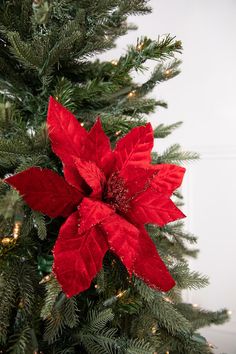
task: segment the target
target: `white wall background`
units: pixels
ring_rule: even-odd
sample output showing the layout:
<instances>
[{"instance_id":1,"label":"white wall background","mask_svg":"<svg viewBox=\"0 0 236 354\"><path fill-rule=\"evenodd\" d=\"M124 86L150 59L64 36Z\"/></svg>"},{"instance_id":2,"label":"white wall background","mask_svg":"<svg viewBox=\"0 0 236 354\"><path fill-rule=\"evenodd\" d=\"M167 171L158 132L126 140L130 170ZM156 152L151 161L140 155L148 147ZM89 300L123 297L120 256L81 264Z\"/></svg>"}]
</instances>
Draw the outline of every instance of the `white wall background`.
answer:
<instances>
[{"instance_id":1,"label":"white wall background","mask_svg":"<svg viewBox=\"0 0 236 354\"><path fill-rule=\"evenodd\" d=\"M138 31L132 32L119 40L117 48L102 58L111 59L118 58L128 44L136 44L136 38L145 35L155 38L160 34L170 33L182 41L184 46L182 74L176 78L158 86L153 92L153 96L167 101L169 105L169 110L159 110L151 118L153 125L163 122L170 123L180 120L184 121L184 126L165 141L158 141L157 149L162 150L171 143L177 142L187 149L194 149L202 154L202 160L189 166L184 185L186 200L185 212L188 216L186 226L189 230L199 236L200 255L197 261L191 261L191 267L210 276L211 283L209 287L200 291L185 295L187 300L213 310L226 307L233 311L231 322L225 325L202 330L210 342L216 345L215 353L236 354L236 230L235 226L236 212L235 204L236 194L236 144L235 140L236 120L236 105L235 94L236 72L236 47L235 43L236 29L236 0L151 0L150 5L154 8L153 15L131 18L139 27Z\"/></svg>"}]
</instances>

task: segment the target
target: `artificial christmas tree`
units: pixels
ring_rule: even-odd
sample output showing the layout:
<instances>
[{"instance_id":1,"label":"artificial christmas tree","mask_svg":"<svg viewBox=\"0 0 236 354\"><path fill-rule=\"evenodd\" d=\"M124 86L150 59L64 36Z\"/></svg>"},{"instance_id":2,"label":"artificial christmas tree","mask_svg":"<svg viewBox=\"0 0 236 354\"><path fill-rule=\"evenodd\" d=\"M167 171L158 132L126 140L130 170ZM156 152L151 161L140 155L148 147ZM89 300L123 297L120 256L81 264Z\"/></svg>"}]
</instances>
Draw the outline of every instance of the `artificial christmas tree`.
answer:
<instances>
[{"instance_id":1,"label":"artificial christmas tree","mask_svg":"<svg viewBox=\"0 0 236 354\"><path fill-rule=\"evenodd\" d=\"M0 228L1 233L0 266L0 347L3 353L72 353L101 354L105 353L154 354L212 353L212 349L205 339L197 332L200 327L224 322L228 317L227 310L212 313L182 302L181 290L207 286L207 278L189 270L186 256L195 256L197 251L186 245L196 243L196 238L186 232L182 221L173 221L183 217L181 192L175 190L181 185L184 169L178 164L197 158L196 154L182 151L178 145L172 146L162 154L154 153L150 162L153 138L163 139L181 124L167 126L160 124L153 132L150 124L146 124L145 117L157 107L167 107L164 102L146 97L155 85L172 78L179 73L179 62L174 55L182 51L182 44L169 35L153 40L144 37L128 49L126 55L109 63L92 59L96 54L113 47L116 38L135 28L127 24L127 17L132 14L145 14L151 11L145 0L108 0L94 1L56 0L48 1L0 1L0 88L1 92L0 113L0 171L1 175ZM157 66L148 80L139 86L132 78L132 70L141 71L148 59L157 61ZM170 198L174 192L174 203Z\"/></svg>"}]
</instances>

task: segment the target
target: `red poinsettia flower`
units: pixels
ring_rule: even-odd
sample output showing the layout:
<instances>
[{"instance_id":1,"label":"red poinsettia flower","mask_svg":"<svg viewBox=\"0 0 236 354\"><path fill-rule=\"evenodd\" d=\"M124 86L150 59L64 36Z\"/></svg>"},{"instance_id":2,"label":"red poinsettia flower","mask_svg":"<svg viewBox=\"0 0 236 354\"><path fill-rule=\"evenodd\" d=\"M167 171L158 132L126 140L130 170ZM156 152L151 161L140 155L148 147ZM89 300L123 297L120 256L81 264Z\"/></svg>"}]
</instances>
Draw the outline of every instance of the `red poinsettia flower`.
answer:
<instances>
[{"instance_id":1,"label":"red poinsettia flower","mask_svg":"<svg viewBox=\"0 0 236 354\"><path fill-rule=\"evenodd\" d=\"M178 166L167 164L151 165L151 153L154 138L152 128L150 124L132 129L127 135L118 141L114 150L111 150L109 138L104 134L99 118L88 133L69 111L52 98L50 98L47 120L49 135L54 153L60 158L63 164L64 178L60 176L52 170L33 167L6 179L6 182L17 189L31 208L41 212L53 218L60 216L67 218L61 228L54 249L54 272L65 293L70 297L90 287L91 282L102 266L103 257L109 249L120 258L130 274L134 274L144 280L149 286L164 291L170 290L175 283L157 252L156 248L143 226L149 222L161 226L185 216L177 207L170 198L174 190L180 186L185 169Z\"/></svg>"}]
</instances>

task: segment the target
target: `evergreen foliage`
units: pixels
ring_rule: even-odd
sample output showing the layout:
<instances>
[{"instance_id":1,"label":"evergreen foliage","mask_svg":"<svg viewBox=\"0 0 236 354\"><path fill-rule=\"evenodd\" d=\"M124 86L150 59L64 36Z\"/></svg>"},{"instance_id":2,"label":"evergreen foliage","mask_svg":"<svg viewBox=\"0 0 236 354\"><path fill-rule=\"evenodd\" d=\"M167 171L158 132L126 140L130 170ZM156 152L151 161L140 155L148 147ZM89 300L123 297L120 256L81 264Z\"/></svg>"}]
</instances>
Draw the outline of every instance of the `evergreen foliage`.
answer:
<instances>
[{"instance_id":1,"label":"evergreen foliage","mask_svg":"<svg viewBox=\"0 0 236 354\"><path fill-rule=\"evenodd\" d=\"M156 108L167 107L166 103L147 96L155 86L178 75L180 62L175 56L182 51L182 43L169 35L155 39L141 38L116 61L109 62L97 60L95 55L113 47L117 38L136 28L127 22L128 15L143 15L151 11L147 0L32 0L0 0L0 178L4 179L7 175L21 171L31 166L47 167L61 173L62 166L51 150L45 123L48 99L51 95L73 112L86 128L90 128L97 115L101 116L103 127L113 144L133 127L144 124L147 114L154 112ZM186 256L196 257L198 251L193 247L197 238L185 231L183 222L179 221L160 228L148 224L147 229L176 282L177 286L167 294L152 290L137 277L129 278L123 264L112 254L106 254L102 269L88 290L70 299L66 298L51 272L53 256L51 252L63 219L52 219L32 210L24 203L16 192L0 181L0 348L2 353L21 354L35 353L54 354L154 354L164 354L168 351L172 354L204 354L213 353L206 340L196 331L203 326L224 323L228 318L227 310L210 312L182 302L181 289L197 289L208 285L207 278L189 269ZM181 164L198 158L198 154L184 151L177 144L170 147L160 155L153 153L153 163L170 163ZM145 83L137 84L132 77L132 71L143 72L148 60L156 61L156 67ZM168 125L160 124L155 130L155 138L163 139L180 126L179 122ZM23 215L20 236L12 243L12 230L19 215ZM182 202L182 196L179 192L174 194L179 206Z\"/></svg>"}]
</instances>

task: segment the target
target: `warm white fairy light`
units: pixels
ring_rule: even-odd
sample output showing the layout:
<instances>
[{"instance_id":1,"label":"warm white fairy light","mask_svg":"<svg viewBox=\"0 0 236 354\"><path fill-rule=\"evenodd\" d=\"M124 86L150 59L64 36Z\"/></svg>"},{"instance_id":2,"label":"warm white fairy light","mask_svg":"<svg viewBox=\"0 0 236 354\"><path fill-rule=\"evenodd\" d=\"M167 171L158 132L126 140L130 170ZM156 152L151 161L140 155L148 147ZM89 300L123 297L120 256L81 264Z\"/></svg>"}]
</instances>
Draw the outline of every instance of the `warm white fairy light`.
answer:
<instances>
[{"instance_id":1,"label":"warm white fairy light","mask_svg":"<svg viewBox=\"0 0 236 354\"><path fill-rule=\"evenodd\" d=\"M128 97L131 98L135 96L136 95L136 91L134 90L133 90L128 93Z\"/></svg>"},{"instance_id":2,"label":"warm white fairy light","mask_svg":"<svg viewBox=\"0 0 236 354\"><path fill-rule=\"evenodd\" d=\"M228 310L227 313L230 317L231 316L233 312L230 310Z\"/></svg>"},{"instance_id":3,"label":"warm white fairy light","mask_svg":"<svg viewBox=\"0 0 236 354\"><path fill-rule=\"evenodd\" d=\"M84 125L83 121L81 124L82 128Z\"/></svg>"},{"instance_id":4,"label":"warm white fairy light","mask_svg":"<svg viewBox=\"0 0 236 354\"><path fill-rule=\"evenodd\" d=\"M52 277L52 274L48 274L50 275L47 275L41 279L41 282L40 280L39 284L43 284L48 282L48 280L49 282Z\"/></svg>"},{"instance_id":5,"label":"warm white fairy light","mask_svg":"<svg viewBox=\"0 0 236 354\"><path fill-rule=\"evenodd\" d=\"M14 239L17 239L19 236L20 231L22 223L20 221L16 221L18 222L15 222L13 230L13 235Z\"/></svg>"},{"instance_id":6,"label":"warm white fairy light","mask_svg":"<svg viewBox=\"0 0 236 354\"><path fill-rule=\"evenodd\" d=\"M165 69L165 76L169 76L172 72L172 70L171 69L167 69L166 71Z\"/></svg>"},{"instance_id":7,"label":"warm white fairy light","mask_svg":"<svg viewBox=\"0 0 236 354\"><path fill-rule=\"evenodd\" d=\"M157 327L155 326L153 326L151 330L152 334L156 334L157 330Z\"/></svg>"},{"instance_id":8,"label":"warm white fairy light","mask_svg":"<svg viewBox=\"0 0 236 354\"><path fill-rule=\"evenodd\" d=\"M21 221L16 221L14 225L13 231L11 236L7 236L2 239L1 239L0 243L4 246L12 245L16 243L16 241L19 237L19 235L22 223Z\"/></svg>"},{"instance_id":9,"label":"warm white fairy light","mask_svg":"<svg viewBox=\"0 0 236 354\"><path fill-rule=\"evenodd\" d=\"M11 244L12 242L12 238L8 237L3 237L5 238L1 239L1 243L3 246L7 246Z\"/></svg>"},{"instance_id":10,"label":"warm white fairy light","mask_svg":"<svg viewBox=\"0 0 236 354\"><path fill-rule=\"evenodd\" d=\"M124 296L127 291L128 290L123 290L125 291L120 291L116 296L116 298L120 298Z\"/></svg>"},{"instance_id":11,"label":"warm white fairy light","mask_svg":"<svg viewBox=\"0 0 236 354\"><path fill-rule=\"evenodd\" d=\"M136 46L136 49L139 51L143 49L144 43L142 42L140 43Z\"/></svg>"},{"instance_id":12,"label":"warm white fairy light","mask_svg":"<svg viewBox=\"0 0 236 354\"><path fill-rule=\"evenodd\" d=\"M191 307L198 308L199 306L199 305L195 303L191 305L193 306Z\"/></svg>"},{"instance_id":13,"label":"warm white fairy light","mask_svg":"<svg viewBox=\"0 0 236 354\"><path fill-rule=\"evenodd\" d=\"M216 348L212 343L208 343L209 348L214 349Z\"/></svg>"},{"instance_id":14,"label":"warm white fairy light","mask_svg":"<svg viewBox=\"0 0 236 354\"><path fill-rule=\"evenodd\" d=\"M115 133L116 136L120 135L122 131L120 130Z\"/></svg>"},{"instance_id":15,"label":"warm white fairy light","mask_svg":"<svg viewBox=\"0 0 236 354\"><path fill-rule=\"evenodd\" d=\"M173 301L168 297L164 297L164 299L166 302L173 303Z\"/></svg>"},{"instance_id":16,"label":"warm white fairy light","mask_svg":"<svg viewBox=\"0 0 236 354\"><path fill-rule=\"evenodd\" d=\"M112 65L117 66L118 65L118 61L116 60L112 60L111 63Z\"/></svg>"}]
</instances>

